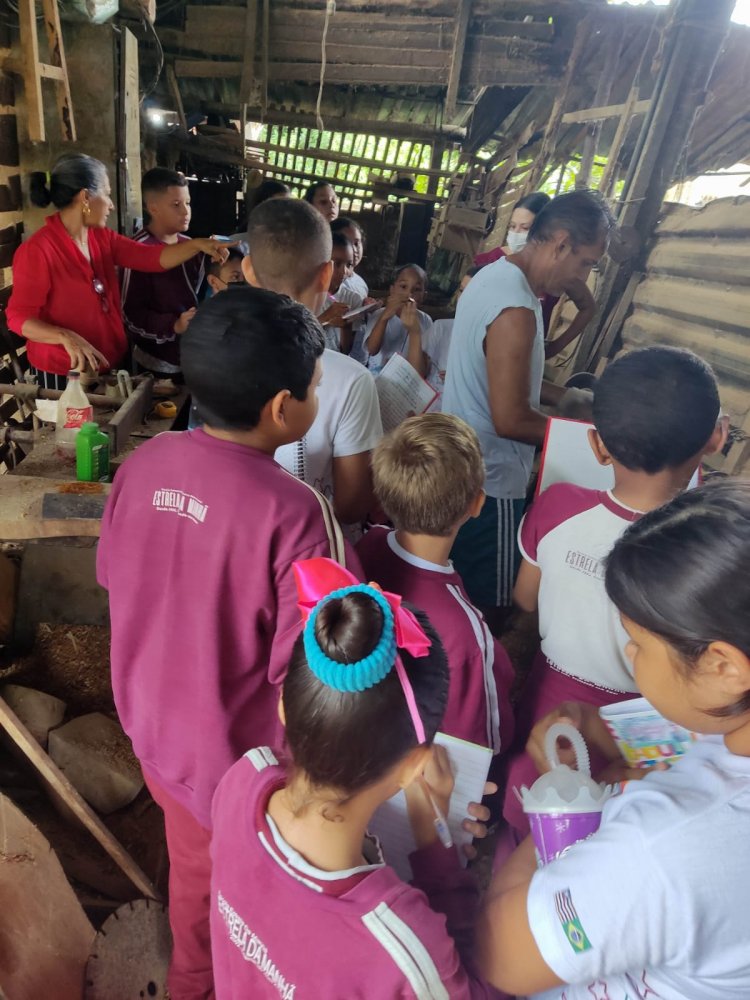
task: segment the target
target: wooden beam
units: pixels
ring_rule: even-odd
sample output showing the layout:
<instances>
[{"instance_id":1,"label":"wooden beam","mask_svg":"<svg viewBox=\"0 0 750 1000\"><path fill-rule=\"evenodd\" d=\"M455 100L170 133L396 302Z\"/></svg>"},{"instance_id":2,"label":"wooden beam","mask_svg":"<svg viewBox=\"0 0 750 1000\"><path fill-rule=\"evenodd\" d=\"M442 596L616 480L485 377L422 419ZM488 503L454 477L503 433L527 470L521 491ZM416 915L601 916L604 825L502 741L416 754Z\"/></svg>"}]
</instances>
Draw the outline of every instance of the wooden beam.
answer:
<instances>
[{"instance_id":1,"label":"wooden beam","mask_svg":"<svg viewBox=\"0 0 750 1000\"><path fill-rule=\"evenodd\" d=\"M635 118L635 109L638 105L647 104L646 111L650 108L651 101L638 101L639 90L638 75L636 78L623 108L614 138L611 144L604 172L600 182L600 190L605 196L609 195L615 179L620 151L629 130Z\"/></svg>"},{"instance_id":2,"label":"wooden beam","mask_svg":"<svg viewBox=\"0 0 750 1000\"><path fill-rule=\"evenodd\" d=\"M57 0L42 0L42 7L49 51L50 63L40 68L48 71L53 69L59 71L61 77L55 78L55 90L63 140L75 142L77 137L71 95L67 71L63 40Z\"/></svg>"},{"instance_id":3,"label":"wooden beam","mask_svg":"<svg viewBox=\"0 0 750 1000\"><path fill-rule=\"evenodd\" d=\"M622 32L610 30L604 53L604 68L595 92L594 103L597 107L603 105L609 101L613 84L618 71L623 41ZM575 180L576 189L587 189L590 183L591 173L601 134L602 120L596 120L587 127L583 146L580 165ZM563 173L561 169L560 178L562 179Z\"/></svg>"},{"instance_id":4,"label":"wooden beam","mask_svg":"<svg viewBox=\"0 0 750 1000\"><path fill-rule=\"evenodd\" d=\"M386 165L381 160L369 159L331 150L321 150L316 147L306 147L293 150L294 154L310 158L321 159L356 166L378 168L382 168ZM288 148L277 144L256 140L248 140L245 146L251 149L257 148L264 151L277 152L289 152ZM415 167L407 169L419 176L435 177L450 176L453 171L440 169ZM240 141L237 145L241 145L241 136L236 136ZM229 130L217 130L229 134Z\"/></svg>"},{"instance_id":5,"label":"wooden beam","mask_svg":"<svg viewBox=\"0 0 750 1000\"><path fill-rule=\"evenodd\" d=\"M29 137L32 142L44 142L46 138L41 80L37 68L39 64L39 47L36 26L36 8L34 0L19 0L19 27L23 67L22 71L27 109L26 115Z\"/></svg>"},{"instance_id":6,"label":"wooden beam","mask_svg":"<svg viewBox=\"0 0 750 1000\"><path fill-rule=\"evenodd\" d=\"M261 82L260 99L262 112L264 117L267 111L268 103L269 63L270 33L270 0L263 0L262 19L261 69Z\"/></svg>"},{"instance_id":7,"label":"wooden beam","mask_svg":"<svg viewBox=\"0 0 750 1000\"><path fill-rule=\"evenodd\" d=\"M631 116L647 112L650 106L650 100L642 100L631 103L627 101L622 104L594 107L566 113L561 117L562 124L572 124L593 122L615 117L621 117L627 110Z\"/></svg>"},{"instance_id":8,"label":"wooden beam","mask_svg":"<svg viewBox=\"0 0 750 1000\"><path fill-rule=\"evenodd\" d=\"M171 63L166 65L166 77L169 91L173 101L174 101L179 123L182 129L187 131L187 120L177 78L174 67Z\"/></svg>"},{"instance_id":9,"label":"wooden beam","mask_svg":"<svg viewBox=\"0 0 750 1000\"><path fill-rule=\"evenodd\" d=\"M149 898L160 900L158 892L145 874L107 828L2 698L0 698L0 725L14 744L28 760L43 780L62 800L139 891Z\"/></svg>"},{"instance_id":10,"label":"wooden beam","mask_svg":"<svg viewBox=\"0 0 750 1000\"><path fill-rule=\"evenodd\" d=\"M433 140L439 135L451 141L460 142L466 137L466 128L449 124L435 125L389 119L374 119L354 118L347 115L333 115L329 113L325 115L327 129L333 131L352 132L387 137ZM315 114L310 112L298 112L270 107L266 116L266 124L289 124L317 128ZM240 117L240 103L216 102L202 102L201 106L205 111ZM260 107L247 107L247 121L260 122Z\"/></svg>"},{"instance_id":11,"label":"wooden beam","mask_svg":"<svg viewBox=\"0 0 750 1000\"><path fill-rule=\"evenodd\" d=\"M251 97L251 90L255 73L255 58L258 10L258 0L246 0L244 39L241 43L243 47L243 53L242 70L240 86L240 103L247 103Z\"/></svg>"},{"instance_id":12,"label":"wooden beam","mask_svg":"<svg viewBox=\"0 0 750 1000\"><path fill-rule=\"evenodd\" d=\"M452 117L456 110L457 96L462 73L464 54L466 48L467 34L472 4L472 0L459 0L459 6L455 18L455 22L447 88L444 107L446 117Z\"/></svg>"},{"instance_id":13,"label":"wooden beam","mask_svg":"<svg viewBox=\"0 0 750 1000\"><path fill-rule=\"evenodd\" d=\"M590 35L592 23L591 17L588 15L578 24L573 45L564 76L560 84L546 127L540 150L527 176L523 190L524 195L535 190L553 151L562 120L564 106L574 79L577 73L579 63Z\"/></svg>"}]
</instances>

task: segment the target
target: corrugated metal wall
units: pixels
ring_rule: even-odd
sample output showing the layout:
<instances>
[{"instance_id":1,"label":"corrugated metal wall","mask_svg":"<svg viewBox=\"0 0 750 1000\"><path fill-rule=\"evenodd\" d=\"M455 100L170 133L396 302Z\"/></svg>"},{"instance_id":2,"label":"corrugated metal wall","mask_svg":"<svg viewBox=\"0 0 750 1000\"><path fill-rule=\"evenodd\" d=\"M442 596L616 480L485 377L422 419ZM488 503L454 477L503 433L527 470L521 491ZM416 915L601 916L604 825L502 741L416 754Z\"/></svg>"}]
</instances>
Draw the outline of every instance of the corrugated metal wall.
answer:
<instances>
[{"instance_id":1,"label":"corrugated metal wall","mask_svg":"<svg viewBox=\"0 0 750 1000\"><path fill-rule=\"evenodd\" d=\"M646 275L636 291L632 312L624 324L622 335L624 347L629 348L657 343L689 347L713 365L721 385L722 403L738 433L738 441L727 458L726 471L750 471L750 417L750 197L718 199L699 209L676 205L668 207L656 231L656 243L649 257Z\"/></svg>"}]
</instances>

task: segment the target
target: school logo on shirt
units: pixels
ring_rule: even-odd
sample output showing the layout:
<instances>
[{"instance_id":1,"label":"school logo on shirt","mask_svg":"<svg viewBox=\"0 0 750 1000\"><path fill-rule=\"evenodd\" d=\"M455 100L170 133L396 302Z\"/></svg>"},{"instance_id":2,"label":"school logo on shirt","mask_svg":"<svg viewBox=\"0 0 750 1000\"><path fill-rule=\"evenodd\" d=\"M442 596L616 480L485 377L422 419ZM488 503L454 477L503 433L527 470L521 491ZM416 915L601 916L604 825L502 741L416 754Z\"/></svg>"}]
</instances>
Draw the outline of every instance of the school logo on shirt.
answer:
<instances>
[{"instance_id":1,"label":"school logo on shirt","mask_svg":"<svg viewBox=\"0 0 750 1000\"><path fill-rule=\"evenodd\" d=\"M603 561L587 553L574 550L568 550L564 562L574 570L588 576L598 580L604 580L605 570Z\"/></svg>"},{"instance_id":2,"label":"school logo on shirt","mask_svg":"<svg viewBox=\"0 0 750 1000\"><path fill-rule=\"evenodd\" d=\"M202 503L199 499L180 490L159 489L155 491L152 503L155 508L160 511L175 513L179 516L186 517L198 524L204 523L209 505Z\"/></svg>"},{"instance_id":3,"label":"school logo on shirt","mask_svg":"<svg viewBox=\"0 0 750 1000\"><path fill-rule=\"evenodd\" d=\"M554 894L556 911L566 937L575 952L582 953L591 949L592 945L587 937L572 901L570 890L565 890Z\"/></svg>"}]
</instances>

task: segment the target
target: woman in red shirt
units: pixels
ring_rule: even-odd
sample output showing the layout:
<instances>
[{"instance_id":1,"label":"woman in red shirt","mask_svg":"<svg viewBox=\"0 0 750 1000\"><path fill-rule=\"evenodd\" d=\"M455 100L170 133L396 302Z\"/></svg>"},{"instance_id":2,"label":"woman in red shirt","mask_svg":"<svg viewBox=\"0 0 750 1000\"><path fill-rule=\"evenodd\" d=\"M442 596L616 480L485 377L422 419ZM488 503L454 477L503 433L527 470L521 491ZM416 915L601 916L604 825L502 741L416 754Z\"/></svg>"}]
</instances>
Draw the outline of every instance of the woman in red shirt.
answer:
<instances>
[{"instance_id":1,"label":"woman in red shirt","mask_svg":"<svg viewBox=\"0 0 750 1000\"><path fill-rule=\"evenodd\" d=\"M8 327L28 340L27 357L41 384L48 388L64 388L69 369L105 370L121 365L126 356L128 345L122 319L117 267L157 272L178 266L201 252L223 262L227 255L226 245L210 239L194 239L167 246L143 246L105 227L113 206L105 164L84 154L67 154L56 161L47 189L42 175L32 175L31 201L42 208L52 203L58 211L46 219L46 225L20 246L13 259L13 289L7 309Z\"/></svg>"}]
</instances>

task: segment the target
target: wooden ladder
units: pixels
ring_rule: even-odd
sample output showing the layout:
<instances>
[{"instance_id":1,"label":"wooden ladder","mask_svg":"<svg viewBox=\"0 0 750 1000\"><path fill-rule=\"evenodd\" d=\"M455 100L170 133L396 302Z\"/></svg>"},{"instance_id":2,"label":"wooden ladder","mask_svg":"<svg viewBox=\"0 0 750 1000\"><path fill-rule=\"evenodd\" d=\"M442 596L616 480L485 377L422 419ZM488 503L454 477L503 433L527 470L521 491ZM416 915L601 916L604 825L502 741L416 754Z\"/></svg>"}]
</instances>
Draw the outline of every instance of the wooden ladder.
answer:
<instances>
[{"instance_id":1,"label":"wooden ladder","mask_svg":"<svg viewBox=\"0 0 750 1000\"><path fill-rule=\"evenodd\" d=\"M46 139L42 87L42 80L52 80L55 86L63 140L76 141L76 131L57 0L42 0L42 7L48 43L50 62L40 62L35 0L19 0L20 37L22 57L21 63L8 67L23 76L28 112L29 139L42 142Z\"/></svg>"}]
</instances>

